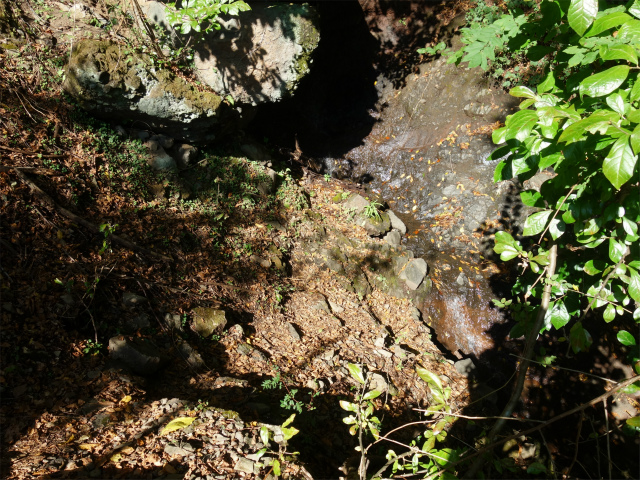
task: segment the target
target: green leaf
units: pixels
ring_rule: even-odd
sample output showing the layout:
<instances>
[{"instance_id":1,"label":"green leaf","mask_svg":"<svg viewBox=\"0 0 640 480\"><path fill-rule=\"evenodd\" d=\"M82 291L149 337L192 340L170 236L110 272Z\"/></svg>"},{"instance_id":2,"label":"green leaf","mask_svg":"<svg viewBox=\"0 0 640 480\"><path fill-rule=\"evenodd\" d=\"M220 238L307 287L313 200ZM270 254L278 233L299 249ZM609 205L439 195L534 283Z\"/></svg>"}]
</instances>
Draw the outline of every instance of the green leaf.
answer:
<instances>
[{"instance_id":1,"label":"green leaf","mask_svg":"<svg viewBox=\"0 0 640 480\"><path fill-rule=\"evenodd\" d=\"M499 246L494 247L495 252L500 254L500 259L503 261L508 261L518 256L518 251L513 247L509 245L502 245L501 249Z\"/></svg>"},{"instance_id":2,"label":"green leaf","mask_svg":"<svg viewBox=\"0 0 640 480\"><path fill-rule=\"evenodd\" d=\"M495 239L496 243L502 243L513 244L516 242L515 241L511 234L505 231L500 231L495 234Z\"/></svg>"},{"instance_id":3,"label":"green leaf","mask_svg":"<svg viewBox=\"0 0 640 480\"><path fill-rule=\"evenodd\" d=\"M263 444L268 446L269 442L270 432L268 428L264 426L262 426L260 430L260 438Z\"/></svg>"},{"instance_id":4,"label":"green leaf","mask_svg":"<svg viewBox=\"0 0 640 480\"><path fill-rule=\"evenodd\" d=\"M637 43L640 39L640 21L634 19L629 21L622 25L618 31L617 40L621 41L625 43Z\"/></svg>"},{"instance_id":5,"label":"green leaf","mask_svg":"<svg viewBox=\"0 0 640 480\"><path fill-rule=\"evenodd\" d=\"M616 315L616 310L614 305L610 303L606 306L604 313L603 311L603 319L608 323L614 320Z\"/></svg>"},{"instance_id":6,"label":"green leaf","mask_svg":"<svg viewBox=\"0 0 640 480\"><path fill-rule=\"evenodd\" d=\"M281 428L284 428L288 426L288 425L292 423L295 418L296 414L293 414L288 417L288 418L281 426Z\"/></svg>"},{"instance_id":7,"label":"green leaf","mask_svg":"<svg viewBox=\"0 0 640 480\"><path fill-rule=\"evenodd\" d=\"M549 314L549 319L552 325L557 329L564 327L570 320L570 316L568 312L566 307L562 301L558 300L554 305Z\"/></svg>"},{"instance_id":8,"label":"green leaf","mask_svg":"<svg viewBox=\"0 0 640 480\"><path fill-rule=\"evenodd\" d=\"M539 84L538 83L537 90L538 94L546 93L547 92L552 91L555 86L555 79L553 75L553 71L550 71L544 81Z\"/></svg>"},{"instance_id":9,"label":"green leaf","mask_svg":"<svg viewBox=\"0 0 640 480\"><path fill-rule=\"evenodd\" d=\"M523 236L530 236L535 235L543 231L547 223L549 217L552 213L552 210L545 210L543 211L537 212L529 216L525 221L523 231Z\"/></svg>"},{"instance_id":10,"label":"green leaf","mask_svg":"<svg viewBox=\"0 0 640 480\"><path fill-rule=\"evenodd\" d=\"M626 252L626 248L627 248L625 244L616 240L615 238L611 237L609 240L609 257L612 262L616 263L620 261L623 257Z\"/></svg>"},{"instance_id":11,"label":"green leaf","mask_svg":"<svg viewBox=\"0 0 640 480\"><path fill-rule=\"evenodd\" d=\"M588 331L582 327L581 322L576 322L572 327L570 331L570 343L572 350L576 353L588 350L592 343L592 338Z\"/></svg>"},{"instance_id":12,"label":"green leaf","mask_svg":"<svg viewBox=\"0 0 640 480\"><path fill-rule=\"evenodd\" d=\"M631 346L636 345L636 341L633 335L629 333L629 332L625 330L620 330L617 335L617 338L619 342L626 346Z\"/></svg>"},{"instance_id":13,"label":"green leaf","mask_svg":"<svg viewBox=\"0 0 640 480\"><path fill-rule=\"evenodd\" d=\"M357 405L353 403L344 400L340 400L339 403L342 409L346 410L347 411L356 412L357 408Z\"/></svg>"},{"instance_id":14,"label":"green leaf","mask_svg":"<svg viewBox=\"0 0 640 480\"><path fill-rule=\"evenodd\" d=\"M640 416L635 416L637 417L633 417L626 420L627 425L628 425L635 428L640 428Z\"/></svg>"},{"instance_id":15,"label":"green leaf","mask_svg":"<svg viewBox=\"0 0 640 480\"><path fill-rule=\"evenodd\" d=\"M598 97L610 94L621 85L626 79L628 75L630 67L625 65L619 65L610 68L602 72L589 76L580 83L579 90L580 94L594 97Z\"/></svg>"},{"instance_id":16,"label":"green leaf","mask_svg":"<svg viewBox=\"0 0 640 480\"><path fill-rule=\"evenodd\" d=\"M279 460L275 459L274 458L271 464L271 465L273 469L273 472L276 477L281 475L281 471L280 464Z\"/></svg>"},{"instance_id":17,"label":"green leaf","mask_svg":"<svg viewBox=\"0 0 640 480\"><path fill-rule=\"evenodd\" d=\"M540 208L544 207L544 203L542 199L542 195L538 191L534 190L526 190L519 193L523 204L530 207L536 207Z\"/></svg>"},{"instance_id":18,"label":"green leaf","mask_svg":"<svg viewBox=\"0 0 640 480\"><path fill-rule=\"evenodd\" d=\"M180 417L171 421L160 431L160 435L162 436L177 430L183 429L187 427L193 423L196 419L196 417Z\"/></svg>"},{"instance_id":19,"label":"green leaf","mask_svg":"<svg viewBox=\"0 0 640 480\"><path fill-rule=\"evenodd\" d=\"M441 391L443 388L440 378L435 374L420 366L416 366L416 372L420 378L430 385Z\"/></svg>"},{"instance_id":20,"label":"green leaf","mask_svg":"<svg viewBox=\"0 0 640 480\"><path fill-rule=\"evenodd\" d=\"M381 395L382 392L381 392L377 390L372 390L368 392L363 396L363 400L369 400L374 399Z\"/></svg>"},{"instance_id":21,"label":"green leaf","mask_svg":"<svg viewBox=\"0 0 640 480\"><path fill-rule=\"evenodd\" d=\"M600 48L599 53L602 59L606 61L611 60L622 60L627 61L638 65L638 57L637 53L635 49L629 45L625 44L620 45L616 45L610 46L602 45Z\"/></svg>"},{"instance_id":22,"label":"green leaf","mask_svg":"<svg viewBox=\"0 0 640 480\"><path fill-rule=\"evenodd\" d=\"M612 123L617 121L620 117L615 112L604 110L598 110L588 117L573 123L566 128L558 139L559 142L565 142L570 143L578 141L584 136L585 132L592 129L610 125Z\"/></svg>"},{"instance_id":23,"label":"green leaf","mask_svg":"<svg viewBox=\"0 0 640 480\"><path fill-rule=\"evenodd\" d=\"M554 241L558 238L563 235L566 230L566 225L564 221L556 217L551 220L549 227L549 231Z\"/></svg>"},{"instance_id":24,"label":"green leaf","mask_svg":"<svg viewBox=\"0 0 640 480\"><path fill-rule=\"evenodd\" d=\"M633 152L630 146L628 137L625 136L617 139L603 163L603 172L606 177L616 189L620 189L622 185L632 178L637 161L637 157Z\"/></svg>"},{"instance_id":25,"label":"green leaf","mask_svg":"<svg viewBox=\"0 0 640 480\"><path fill-rule=\"evenodd\" d=\"M628 11L629 13L637 18L640 18L640 0L634 0L633 4L629 7Z\"/></svg>"},{"instance_id":26,"label":"green leaf","mask_svg":"<svg viewBox=\"0 0 640 480\"><path fill-rule=\"evenodd\" d=\"M640 302L640 276L637 271L630 269L630 281L628 287L628 292L630 297L637 302Z\"/></svg>"},{"instance_id":27,"label":"green leaf","mask_svg":"<svg viewBox=\"0 0 640 480\"><path fill-rule=\"evenodd\" d=\"M598 11L598 0L572 0L567 15L570 27L579 35L582 36L596 18Z\"/></svg>"},{"instance_id":28,"label":"green leaf","mask_svg":"<svg viewBox=\"0 0 640 480\"><path fill-rule=\"evenodd\" d=\"M586 274L592 276L602 272L606 266L604 262L600 260L589 260L584 264L583 270Z\"/></svg>"},{"instance_id":29,"label":"green leaf","mask_svg":"<svg viewBox=\"0 0 640 480\"><path fill-rule=\"evenodd\" d=\"M626 217L622 217L622 223L624 231L629 235L635 236L638 232L638 224L634 222L633 222Z\"/></svg>"},{"instance_id":30,"label":"green leaf","mask_svg":"<svg viewBox=\"0 0 640 480\"><path fill-rule=\"evenodd\" d=\"M625 109L629 107L629 104L625 104L624 100L620 94L615 92L606 98L606 103L610 108L621 116L625 115Z\"/></svg>"},{"instance_id":31,"label":"green leaf","mask_svg":"<svg viewBox=\"0 0 640 480\"><path fill-rule=\"evenodd\" d=\"M511 96L525 98L533 99L537 98L537 95L529 88L525 86L519 86L510 90L509 93Z\"/></svg>"},{"instance_id":32,"label":"green leaf","mask_svg":"<svg viewBox=\"0 0 640 480\"><path fill-rule=\"evenodd\" d=\"M630 20L633 20L631 16L623 12L614 12L596 19L592 26L589 30L584 36L586 38L594 36L600 33L623 24L624 23Z\"/></svg>"},{"instance_id":33,"label":"green leaf","mask_svg":"<svg viewBox=\"0 0 640 480\"><path fill-rule=\"evenodd\" d=\"M350 363L348 365L348 369L352 377L357 381L362 384L365 384L365 381L362 368L358 365Z\"/></svg>"},{"instance_id":34,"label":"green leaf","mask_svg":"<svg viewBox=\"0 0 640 480\"><path fill-rule=\"evenodd\" d=\"M634 153L637 155L640 153L640 125L639 123L634 129L630 137L630 143ZM640 82L637 83L640 84Z\"/></svg>"},{"instance_id":35,"label":"green leaf","mask_svg":"<svg viewBox=\"0 0 640 480\"><path fill-rule=\"evenodd\" d=\"M538 116L536 112L532 110L521 110L507 118L505 125L507 132L505 140L514 139L522 141L528 137L533 127L538 121Z\"/></svg>"}]
</instances>

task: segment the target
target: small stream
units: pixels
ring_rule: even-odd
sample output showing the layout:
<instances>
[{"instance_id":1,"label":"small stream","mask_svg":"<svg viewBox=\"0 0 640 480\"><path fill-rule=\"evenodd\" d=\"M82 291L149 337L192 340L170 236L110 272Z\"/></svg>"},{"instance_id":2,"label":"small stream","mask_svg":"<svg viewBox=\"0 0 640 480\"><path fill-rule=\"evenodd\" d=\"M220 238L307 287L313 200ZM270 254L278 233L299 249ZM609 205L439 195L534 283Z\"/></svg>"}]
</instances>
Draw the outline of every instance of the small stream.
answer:
<instances>
[{"instance_id":1,"label":"small stream","mask_svg":"<svg viewBox=\"0 0 640 480\"><path fill-rule=\"evenodd\" d=\"M500 91L493 90L477 71L455 68L440 59L430 64L423 64L417 73L409 76L406 86L400 90L381 88L389 99L381 115L362 145L352 149L340 158L325 157L324 162L328 172L337 177L347 178L363 184L383 196L410 228L406 246L428 261L435 288L429 302L419 306L425 318L437 332L438 340L450 350L479 356L496 346L494 341L499 331L504 338L505 331L495 327L505 322L500 312L491 306L491 299L506 294L495 281L500 271L490 260L492 244L491 235L498 228L511 228L519 213L515 186L512 182L493 183L493 172L496 162L486 159L495 148L490 139L491 130L513 107L512 99Z\"/></svg>"}]
</instances>

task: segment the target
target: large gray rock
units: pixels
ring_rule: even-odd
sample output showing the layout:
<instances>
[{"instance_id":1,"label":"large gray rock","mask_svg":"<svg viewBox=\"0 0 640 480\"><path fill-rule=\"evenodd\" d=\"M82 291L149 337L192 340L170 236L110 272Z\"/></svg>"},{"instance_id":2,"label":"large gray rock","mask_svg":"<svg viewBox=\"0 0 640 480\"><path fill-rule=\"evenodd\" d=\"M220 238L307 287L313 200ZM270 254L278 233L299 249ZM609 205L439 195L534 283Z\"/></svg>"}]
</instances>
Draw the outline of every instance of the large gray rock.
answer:
<instances>
[{"instance_id":1,"label":"large gray rock","mask_svg":"<svg viewBox=\"0 0 640 480\"><path fill-rule=\"evenodd\" d=\"M200 80L209 85L222 96L230 95L236 103L256 105L267 102L276 102L292 94L301 80L309 71L311 56L319 41L319 19L315 9L305 4L297 5L286 2L269 5L252 5L252 9L228 20L221 20L222 29L211 34L198 46L195 61L195 69Z\"/></svg>"},{"instance_id":2,"label":"large gray rock","mask_svg":"<svg viewBox=\"0 0 640 480\"><path fill-rule=\"evenodd\" d=\"M427 264L425 260L421 258L417 258L409 261L399 275L399 278L404 281L411 290L416 290L420 285L424 279L427 271Z\"/></svg>"},{"instance_id":3,"label":"large gray rock","mask_svg":"<svg viewBox=\"0 0 640 480\"><path fill-rule=\"evenodd\" d=\"M172 137L198 142L211 141L242 124L241 114L222 101L219 95L209 91L199 91L185 81L168 70L156 69L149 56L133 52L111 41L82 40L74 45L66 71L65 90L76 99L83 108L97 116L118 121L132 121L139 120L155 131L170 133Z\"/></svg>"},{"instance_id":4,"label":"large gray rock","mask_svg":"<svg viewBox=\"0 0 640 480\"><path fill-rule=\"evenodd\" d=\"M365 228L368 235L373 236L381 236L391 229L391 225L388 214L385 212L379 212L379 216L367 217L364 212L355 217L355 219L357 224Z\"/></svg>"}]
</instances>

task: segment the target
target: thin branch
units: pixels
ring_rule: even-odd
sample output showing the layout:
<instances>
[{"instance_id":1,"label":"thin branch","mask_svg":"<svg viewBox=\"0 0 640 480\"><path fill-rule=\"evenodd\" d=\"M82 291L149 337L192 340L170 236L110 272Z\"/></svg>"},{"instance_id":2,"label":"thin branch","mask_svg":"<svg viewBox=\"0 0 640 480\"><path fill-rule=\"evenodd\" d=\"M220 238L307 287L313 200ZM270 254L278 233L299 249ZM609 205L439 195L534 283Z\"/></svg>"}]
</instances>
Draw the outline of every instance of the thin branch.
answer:
<instances>
[{"instance_id":1,"label":"thin branch","mask_svg":"<svg viewBox=\"0 0 640 480\"><path fill-rule=\"evenodd\" d=\"M541 429L566 417L584 410L604 400L618 392L620 390L640 380L640 375L636 375L619 384L607 392L585 403L552 418L539 425L518 433L508 436L481 449L476 452L454 462L426 478L431 479L437 478L445 472L451 470L454 466L483 454L492 450L496 447L516 438L528 435Z\"/></svg>"},{"instance_id":2,"label":"thin branch","mask_svg":"<svg viewBox=\"0 0 640 480\"><path fill-rule=\"evenodd\" d=\"M589 311L600 296L601 293L606 286L609 280L613 275L616 271L619 266L623 263L625 258L630 252L629 247L626 247L625 252L615 266L609 273L603 282L602 285L596 294L595 298L590 302L587 308L583 313L579 320L582 321L586 316Z\"/></svg>"},{"instance_id":3,"label":"thin branch","mask_svg":"<svg viewBox=\"0 0 640 480\"><path fill-rule=\"evenodd\" d=\"M579 447L579 441L580 439L582 426L584 418L584 412L581 412L581 414L576 437L576 446L573 458L571 463L568 468L564 471L565 475L569 475L573 467L576 462L578 457Z\"/></svg>"},{"instance_id":4,"label":"thin branch","mask_svg":"<svg viewBox=\"0 0 640 480\"><path fill-rule=\"evenodd\" d=\"M603 401L603 406L605 418L605 426L607 433L606 432L607 448L608 472L608 476L609 480L613 479L612 478L612 468L611 451L610 446L609 423L609 419L608 415L607 402L605 398Z\"/></svg>"},{"instance_id":5,"label":"thin branch","mask_svg":"<svg viewBox=\"0 0 640 480\"><path fill-rule=\"evenodd\" d=\"M545 365L544 363L532 360L529 362L535 363L549 367L555 369L568 371L581 374L599 379L600 380L611 383L616 384L617 382L613 380L578 370L562 367L551 365ZM523 359L523 357L513 354L509 354L517 358Z\"/></svg>"},{"instance_id":6,"label":"thin branch","mask_svg":"<svg viewBox=\"0 0 640 480\"><path fill-rule=\"evenodd\" d=\"M459 414L448 413L444 415L446 415L473 420L482 420L497 419L517 421L521 422L525 422L544 423L544 421L540 420L525 419L517 417L504 417L500 416L484 417L478 417L461 415ZM419 412L427 412L427 410L417 409L412 409ZM420 422L413 422L416 423L422 423Z\"/></svg>"}]
</instances>

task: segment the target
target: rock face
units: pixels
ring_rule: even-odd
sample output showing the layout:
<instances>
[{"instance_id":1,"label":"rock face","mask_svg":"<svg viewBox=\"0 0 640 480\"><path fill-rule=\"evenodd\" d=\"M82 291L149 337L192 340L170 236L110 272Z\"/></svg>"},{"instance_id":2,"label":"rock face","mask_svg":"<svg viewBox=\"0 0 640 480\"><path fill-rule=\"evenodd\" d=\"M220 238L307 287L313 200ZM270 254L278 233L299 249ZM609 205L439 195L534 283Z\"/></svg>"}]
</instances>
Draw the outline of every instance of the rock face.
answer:
<instances>
[{"instance_id":1,"label":"rock face","mask_svg":"<svg viewBox=\"0 0 640 480\"><path fill-rule=\"evenodd\" d=\"M242 117L238 112L222 101L221 97L211 92L201 92L169 71L155 68L147 55L130 52L121 45L108 41L84 40L74 46L66 73L65 90L79 101L82 107L93 114L110 120L129 121L140 120L156 131L169 133L174 137L196 142L211 141L222 134L241 125Z\"/></svg>"},{"instance_id":2,"label":"rock face","mask_svg":"<svg viewBox=\"0 0 640 480\"><path fill-rule=\"evenodd\" d=\"M290 95L296 89L301 78L308 73L312 53L319 43L318 16L313 8L305 4L299 5L287 4L253 5L251 10L231 19L221 22L224 28L213 33L199 46L195 61L197 76L222 96L230 95L236 103L256 105L267 102L275 102Z\"/></svg>"}]
</instances>

